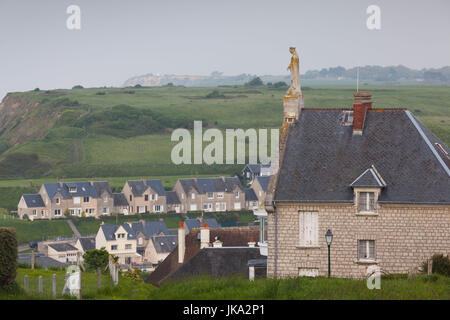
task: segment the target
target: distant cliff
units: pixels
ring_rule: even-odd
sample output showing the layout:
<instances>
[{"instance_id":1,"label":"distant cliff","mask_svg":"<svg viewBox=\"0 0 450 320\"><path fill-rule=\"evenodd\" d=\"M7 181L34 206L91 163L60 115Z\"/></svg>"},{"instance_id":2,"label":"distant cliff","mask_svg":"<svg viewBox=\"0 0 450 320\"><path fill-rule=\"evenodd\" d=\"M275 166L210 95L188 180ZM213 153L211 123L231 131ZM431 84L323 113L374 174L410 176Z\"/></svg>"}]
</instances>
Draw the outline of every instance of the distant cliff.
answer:
<instances>
[{"instance_id":1,"label":"distant cliff","mask_svg":"<svg viewBox=\"0 0 450 320\"><path fill-rule=\"evenodd\" d=\"M400 65L398 66L365 66L359 67L359 78L361 83L380 84L412 84L445 85L450 84L450 66L434 69L428 69L416 70ZM146 86L160 86L169 84L187 86L209 86L232 85L242 85L254 78L259 76L264 83L284 81L290 83L289 75L260 75L242 74L234 76L225 76L221 73L216 71L209 76L185 75L148 74L133 77L124 82L124 87L137 85ZM320 70L311 70L301 75L301 79L304 80L303 84L316 81L337 83L342 82L355 81L357 77L357 67L347 69L343 67L339 67L324 68Z\"/></svg>"}]
</instances>

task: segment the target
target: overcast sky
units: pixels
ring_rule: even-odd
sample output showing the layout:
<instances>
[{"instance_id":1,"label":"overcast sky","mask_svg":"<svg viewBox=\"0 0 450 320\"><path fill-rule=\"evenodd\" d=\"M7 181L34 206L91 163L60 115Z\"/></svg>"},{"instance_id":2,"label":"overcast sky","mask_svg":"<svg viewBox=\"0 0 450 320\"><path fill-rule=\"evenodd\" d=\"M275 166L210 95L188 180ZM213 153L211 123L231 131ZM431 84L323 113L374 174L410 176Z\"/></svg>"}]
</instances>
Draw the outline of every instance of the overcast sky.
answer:
<instances>
[{"instance_id":1,"label":"overcast sky","mask_svg":"<svg viewBox=\"0 0 450 320\"><path fill-rule=\"evenodd\" d=\"M446 0L338 0L307 1L297 0L119 0L41 0L37 1L11 0L0 0L0 99L7 92L35 89L69 88L77 84L85 86L120 86L130 77L147 73L188 74L206 75L216 70L232 75L244 73L259 74L288 74L286 70L290 57L288 46L296 46L300 57L302 73L308 70L339 66L350 67L357 65L402 65L418 69L450 65L450 1ZM67 7L73 3L81 8L81 30L70 30L66 27ZM373 3L381 8L381 30L368 30L366 8Z\"/></svg>"}]
</instances>

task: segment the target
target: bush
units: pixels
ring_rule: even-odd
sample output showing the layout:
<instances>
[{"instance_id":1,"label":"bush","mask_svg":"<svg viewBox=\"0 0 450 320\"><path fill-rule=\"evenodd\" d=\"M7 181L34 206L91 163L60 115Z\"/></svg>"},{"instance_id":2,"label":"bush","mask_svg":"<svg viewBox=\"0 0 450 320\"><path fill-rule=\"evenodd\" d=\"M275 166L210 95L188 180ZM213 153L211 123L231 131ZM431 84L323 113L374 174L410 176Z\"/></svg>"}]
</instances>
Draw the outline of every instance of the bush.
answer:
<instances>
[{"instance_id":1,"label":"bush","mask_svg":"<svg viewBox=\"0 0 450 320\"><path fill-rule=\"evenodd\" d=\"M256 77L254 78L245 84L247 86L263 86L264 84L260 78L258 77Z\"/></svg>"},{"instance_id":2,"label":"bush","mask_svg":"<svg viewBox=\"0 0 450 320\"><path fill-rule=\"evenodd\" d=\"M18 246L17 234L14 228L0 228L0 289L9 289L13 287L15 283L16 274L17 270Z\"/></svg>"},{"instance_id":3,"label":"bush","mask_svg":"<svg viewBox=\"0 0 450 320\"><path fill-rule=\"evenodd\" d=\"M84 89L84 87L80 85L76 85L71 88L73 89Z\"/></svg>"},{"instance_id":4,"label":"bush","mask_svg":"<svg viewBox=\"0 0 450 320\"><path fill-rule=\"evenodd\" d=\"M436 254L432 256L432 273L435 274L440 274L445 276L450 277L450 258L447 256L442 255L444 254ZM424 273L428 273L428 261L424 261L422 265L422 269Z\"/></svg>"}]
</instances>

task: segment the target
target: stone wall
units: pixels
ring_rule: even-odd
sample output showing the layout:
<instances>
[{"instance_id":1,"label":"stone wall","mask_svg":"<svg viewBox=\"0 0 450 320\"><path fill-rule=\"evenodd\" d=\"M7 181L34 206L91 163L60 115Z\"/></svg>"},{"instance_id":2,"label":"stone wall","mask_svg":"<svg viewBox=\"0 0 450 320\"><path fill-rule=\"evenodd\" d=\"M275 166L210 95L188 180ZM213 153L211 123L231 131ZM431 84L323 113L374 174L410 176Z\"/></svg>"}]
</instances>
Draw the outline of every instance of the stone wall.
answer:
<instances>
[{"instance_id":1,"label":"stone wall","mask_svg":"<svg viewBox=\"0 0 450 320\"><path fill-rule=\"evenodd\" d=\"M408 273L417 270L424 260L436 253L450 254L450 205L423 205L379 204L375 216L358 215L356 208L352 203L314 204L290 203L277 203L278 237L278 250L277 277L284 277L298 276L300 268L310 269L317 268L319 276L326 276L328 271L328 251L325 239L325 234L328 229L332 230L334 237L331 247L331 274L335 277L358 278L365 277L367 267L372 264L358 262L358 240L375 240L376 260L378 266L384 271L390 273ZM318 211L319 235L319 246L314 248L299 247L299 211ZM275 224L274 213L270 213L268 217L268 277L274 277Z\"/></svg>"}]
</instances>

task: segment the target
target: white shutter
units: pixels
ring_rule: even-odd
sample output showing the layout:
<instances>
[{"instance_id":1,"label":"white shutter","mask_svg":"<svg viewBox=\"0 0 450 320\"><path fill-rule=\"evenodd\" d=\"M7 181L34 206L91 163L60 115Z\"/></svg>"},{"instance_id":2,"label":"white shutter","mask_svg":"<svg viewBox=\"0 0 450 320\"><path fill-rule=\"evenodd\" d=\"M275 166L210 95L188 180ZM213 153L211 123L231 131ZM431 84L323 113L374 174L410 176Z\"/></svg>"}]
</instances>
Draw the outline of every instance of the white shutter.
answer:
<instances>
[{"instance_id":1,"label":"white shutter","mask_svg":"<svg viewBox=\"0 0 450 320\"><path fill-rule=\"evenodd\" d=\"M300 246L314 246L318 245L318 212L299 212L299 230Z\"/></svg>"},{"instance_id":2,"label":"white shutter","mask_svg":"<svg viewBox=\"0 0 450 320\"><path fill-rule=\"evenodd\" d=\"M312 245L317 245L318 243L318 216L317 212L313 212L312 214L311 212L312 224L311 223L312 230Z\"/></svg>"}]
</instances>

